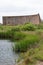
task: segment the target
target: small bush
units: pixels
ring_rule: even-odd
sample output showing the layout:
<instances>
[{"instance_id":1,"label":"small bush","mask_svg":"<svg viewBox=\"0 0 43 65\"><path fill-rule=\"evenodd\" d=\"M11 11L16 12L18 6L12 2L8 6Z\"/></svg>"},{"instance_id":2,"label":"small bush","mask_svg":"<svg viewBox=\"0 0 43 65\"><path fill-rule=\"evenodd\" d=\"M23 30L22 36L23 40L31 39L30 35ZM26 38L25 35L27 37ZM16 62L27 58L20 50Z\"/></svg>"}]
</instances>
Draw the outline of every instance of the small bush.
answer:
<instances>
[{"instance_id":1,"label":"small bush","mask_svg":"<svg viewBox=\"0 0 43 65\"><path fill-rule=\"evenodd\" d=\"M20 26L14 26L11 30L15 32L16 31L20 31Z\"/></svg>"},{"instance_id":2,"label":"small bush","mask_svg":"<svg viewBox=\"0 0 43 65\"><path fill-rule=\"evenodd\" d=\"M27 31L32 31L36 30L36 29L35 25L31 24L25 24L22 28L22 30Z\"/></svg>"},{"instance_id":3,"label":"small bush","mask_svg":"<svg viewBox=\"0 0 43 65\"><path fill-rule=\"evenodd\" d=\"M36 27L39 29L43 29L43 22L42 24L40 24Z\"/></svg>"}]
</instances>

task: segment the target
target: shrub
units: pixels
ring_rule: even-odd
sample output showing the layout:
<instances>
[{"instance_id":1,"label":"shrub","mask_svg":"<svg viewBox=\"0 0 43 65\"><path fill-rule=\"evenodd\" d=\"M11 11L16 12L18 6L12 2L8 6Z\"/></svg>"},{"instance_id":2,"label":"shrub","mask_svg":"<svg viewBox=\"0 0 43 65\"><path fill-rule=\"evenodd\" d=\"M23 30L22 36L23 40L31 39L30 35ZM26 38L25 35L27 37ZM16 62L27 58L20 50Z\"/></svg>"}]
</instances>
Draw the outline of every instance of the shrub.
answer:
<instances>
[{"instance_id":1,"label":"shrub","mask_svg":"<svg viewBox=\"0 0 43 65\"><path fill-rule=\"evenodd\" d=\"M25 24L22 28L22 30L27 31L25 30L29 31L33 31L37 29L36 28L35 25L31 24Z\"/></svg>"},{"instance_id":2,"label":"shrub","mask_svg":"<svg viewBox=\"0 0 43 65\"><path fill-rule=\"evenodd\" d=\"M36 27L39 29L43 29L43 22L42 24L40 24Z\"/></svg>"},{"instance_id":3,"label":"shrub","mask_svg":"<svg viewBox=\"0 0 43 65\"><path fill-rule=\"evenodd\" d=\"M10 30L15 31L20 31L20 26L15 26Z\"/></svg>"}]
</instances>

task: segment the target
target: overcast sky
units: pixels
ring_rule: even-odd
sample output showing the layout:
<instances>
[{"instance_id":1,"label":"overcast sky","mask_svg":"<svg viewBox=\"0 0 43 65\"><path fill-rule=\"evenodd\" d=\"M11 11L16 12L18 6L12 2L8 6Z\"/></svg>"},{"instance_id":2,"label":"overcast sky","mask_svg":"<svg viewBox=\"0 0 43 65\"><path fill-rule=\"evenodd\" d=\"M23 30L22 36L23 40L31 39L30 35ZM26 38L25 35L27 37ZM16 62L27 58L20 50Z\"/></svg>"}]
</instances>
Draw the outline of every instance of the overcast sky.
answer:
<instances>
[{"instance_id":1,"label":"overcast sky","mask_svg":"<svg viewBox=\"0 0 43 65\"><path fill-rule=\"evenodd\" d=\"M43 0L0 0L0 22L2 22L2 16L9 16L13 15L11 16L22 15L29 15L38 14L39 13L42 20L43 18Z\"/></svg>"}]
</instances>

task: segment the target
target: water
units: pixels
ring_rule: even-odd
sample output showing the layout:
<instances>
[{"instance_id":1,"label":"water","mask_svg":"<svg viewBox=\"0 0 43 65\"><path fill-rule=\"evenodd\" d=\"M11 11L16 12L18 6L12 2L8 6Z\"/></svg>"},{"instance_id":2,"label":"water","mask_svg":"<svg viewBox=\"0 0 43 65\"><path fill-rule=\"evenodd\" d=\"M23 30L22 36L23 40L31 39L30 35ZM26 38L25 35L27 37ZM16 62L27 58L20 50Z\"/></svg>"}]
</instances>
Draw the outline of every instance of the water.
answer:
<instances>
[{"instance_id":1,"label":"water","mask_svg":"<svg viewBox=\"0 0 43 65\"><path fill-rule=\"evenodd\" d=\"M13 53L12 46L12 42L11 42L8 40L0 40L0 65L14 65L15 63L15 59L19 58L18 57L18 53L17 55L14 51Z\"/></svg>"}]
</instances>

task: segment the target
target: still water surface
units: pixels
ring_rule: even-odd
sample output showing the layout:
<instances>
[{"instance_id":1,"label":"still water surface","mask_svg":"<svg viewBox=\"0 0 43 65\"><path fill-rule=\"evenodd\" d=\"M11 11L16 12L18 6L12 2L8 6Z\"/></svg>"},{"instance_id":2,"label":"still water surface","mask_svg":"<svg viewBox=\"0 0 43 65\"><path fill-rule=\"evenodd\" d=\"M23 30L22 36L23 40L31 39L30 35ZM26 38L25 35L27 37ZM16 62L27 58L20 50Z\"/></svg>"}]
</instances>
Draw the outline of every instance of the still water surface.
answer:
<instances>
[{"instance_id":1,"label":"still water surface","mask_svg":"<svg viewBox=\"0 0 43 65\"><path fill-rule=\"evenodd\" d=\"M14 51L13 53L12 46L12 42L11 42L8 40L0 40L0 65L15 65L15 59L19 58L18 57L18 53L17 55Z\"/></svg>"}]
</instances>

